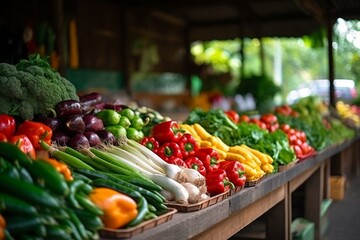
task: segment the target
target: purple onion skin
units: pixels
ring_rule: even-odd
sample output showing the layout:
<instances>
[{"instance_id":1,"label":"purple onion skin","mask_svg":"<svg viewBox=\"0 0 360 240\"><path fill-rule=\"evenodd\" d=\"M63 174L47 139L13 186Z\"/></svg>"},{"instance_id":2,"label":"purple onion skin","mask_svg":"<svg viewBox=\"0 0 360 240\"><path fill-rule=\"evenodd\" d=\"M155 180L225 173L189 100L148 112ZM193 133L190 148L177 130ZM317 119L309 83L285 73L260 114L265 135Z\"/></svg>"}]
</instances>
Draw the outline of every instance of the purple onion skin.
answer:
<instances>
[{"instance_id":1,"label":"purple onion skin","mask_svg":"<svg viewBox=\"0 0 360 240\"><path fill-rule=\"evenodd\" d=\"M77 114L76 115L72 115L67 118L64 125L65 125L65 129L68 133L72 135L80 133L84 133L86 128L85 123L82 116Z\"/></svg>"},{"instance_id":2,"label":"purple onion skin","mask_svg":"<svg viewBox=\"0 0 360 240\"><path fill-rule=\"evenodd\" d=\"M70 136L66 133L64 131L58 130L56 131L54 131L52 137L52 141L56 143L57 145L62 146L66 146L70 139Z\"/></svg>"},{"instance_id":3,"label":"purple onion skin","mask_svg":"<svg viewBox=\"0 0 360 240\"><path fill-rule=\"evenodd\" d=\"M102 120L94 115L93 114L89 114L84 116L83 115L83 119L85 124L85 131L96 132L104 129L104 125Z\"/></svg>"},{"instance_id":4,"label":"purple onion skin","mask_svg":"<svg viewBox=\"0 0 360 240\"><path fill-rule=\"evenodd\" d=\"M86 95L81 95L79 98L81 104L84 105L88 106L92 106L101 102L102 102L102 96L101 94L96 92L91 92L93 93L84 94Z\"/></svg>"},{"instance_id":5,"label":"purple onion skin","mask_svg":"<svg viewBox=\"0 0 360 240\"><path fill-rule=\"evenodd\" d=\"M88 131L83 134L88 140L89 141L89 145L92 147L98 146L102 144L102 142L100 138L95 132Z\"/></svg>"},{"instance_id":6,"label":"purple onion skin","mask_svg":"<svg viewBox=\"0 0 360 240\"><path fill-rule=\"evenodd\" d=\"M73 115L81 114L83 113L83 109L79 101L73 100L65 100L56 104L55 108L56 114L57 112L57 117L61 118L65 118L70 116Z\"/></svg>"},{"instance_id":7,"label":"purple onion skin","mask_svg":"<svg viewBox=\"0 0 360 240\"><path fill-rule=\"evenodd\" d=\"M36 117L35 120L36 121L40 122L46 125L52 129L52 131L56 131L56 130L60 129L62 123L60 119L59 118L51 117L44 115L40 115Z\"/></svg>"},{"instance_id":8,"label":"purple onion skin","mask_svg":"<svg viewBox=\"0 0 360 240\"><path fill-rule=\"evenodd\" d=\"M81 149L85 148L85 149L90 147L90 144L88 139L82 134L77 134L72 137L71 138L67 144L67 146L68 146L75 149Z\"/></svg>"},{"instance_id":9,"label":"purple onion skin","mask_svg":"<svg viewBox=\"0 0 360 240\"><path fill-rule=\"evenodd\" d=\"M117 141L114 135L110 132L106 130L99 130L101 131L97 131L96 134L100 137L101 141L107 144L117 145L116 144Z\"/></svg>"}]
</instances>

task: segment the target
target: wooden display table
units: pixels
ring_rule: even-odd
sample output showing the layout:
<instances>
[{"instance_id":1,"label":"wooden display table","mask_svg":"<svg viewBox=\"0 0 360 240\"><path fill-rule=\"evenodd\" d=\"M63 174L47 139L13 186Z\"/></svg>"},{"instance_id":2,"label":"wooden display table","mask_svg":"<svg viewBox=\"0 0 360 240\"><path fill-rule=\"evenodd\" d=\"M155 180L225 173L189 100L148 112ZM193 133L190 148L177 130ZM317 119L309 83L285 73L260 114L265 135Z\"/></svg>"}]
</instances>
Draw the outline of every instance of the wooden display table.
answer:
<instances>
[{"instance_id":1,"label":"wooden display table","mask_svg":"<svg viewBox=\"0 0 360 240\"><path fill-rule=\"evenodd\" d=\"M359 140L357 138L351 141L347 141L340 145L329 148L308 159L296 164L291 168L285 171L272 174L267 176L256 184L254 187L248 187L222 201L204 209L198 211L186 213L176 213L171 220L144 232L131 238L133 240L143 239L150 240L159 240L163 239L170 240L195 239L217 240L229 238L251 223L260 216L266 213L267 217L266 228L266 238L269 239L287 240L292 239L291 235L292 207L292 193L302 185L305 189L305 200L304 217L309 220L315 223L315 238L320 240L320 209L322 201L329 197L329 182L331 158L337 154L341 154L345 151L352 151L354 155L358 154L359 148Z\"/></svg>"}]
</instances>

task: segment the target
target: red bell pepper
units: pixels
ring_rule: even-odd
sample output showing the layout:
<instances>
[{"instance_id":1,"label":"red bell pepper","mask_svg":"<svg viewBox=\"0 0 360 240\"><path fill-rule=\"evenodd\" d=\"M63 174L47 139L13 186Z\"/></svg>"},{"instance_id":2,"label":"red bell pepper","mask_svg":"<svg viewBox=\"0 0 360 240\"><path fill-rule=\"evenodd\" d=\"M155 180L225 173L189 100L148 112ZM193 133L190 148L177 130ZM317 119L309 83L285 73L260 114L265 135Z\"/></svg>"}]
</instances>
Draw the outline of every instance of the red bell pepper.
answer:
<instances>
[{"instance_id":1,"label":"red bell pepper","mask_svg":"<svg viewBox=\"0 0 360 240\"><path fill-rule=\"evenodd\" d=\"M167 163L177 165L181 167L188 168L188 167L183 159L178 157L170 157L169 159L168 157Z\"/></svg>"},{"instance_id":2,"label":"red bell pepper","mask_svg":"<svg viewBox=\"0 0 360 240\"><path fill-rule=\"evenodd\" d=\"M26 135L20 134L22 135L16 135L12 136L9 140L9 142L14 144L23 152L28 155L31 159L35 159L36 157L36 152L34 148L32 143Z\"/></svg>"},{"instance_id":3,"label":"red bell pepper","mask_svg":"<svg viewBox=\"0 0 360 240\"><path fill-rule=\"evenodd\" d=\"M182 159L182 156L180 148L178 144L174 142L169 142L160 146L158 151L157 152L158 156L160 156L164 161L168 162L169 158L172 157L177 157Z\"/></svg>"},{"instance_id":4,"label":"red bell pepper","mask_svg":"<svg viewBox=\"0 0 360 240\"><path fill-rule=\"evenodd\" d=\"M51 145L52 132L51 128L46 125L42 123L28 120L25 120L24 122L19 125L17 130L16 133L18 135L22 134L27 136L30 140L35 150L42 150L42 148L39 143L40 140L42 140L49 145Z\"/></svg>"},{"instance_id":5,"label":"red bell pepper","mask_svg":"<svg viewBox=\"0 0 360 240\"><path fill-rule=\"evenodd\" d=\"M143 145L154 152L156 152L158 150L159 146L158 140L157 142L154 137L145 137L139 142Z\"/></svg>"},{"instance_id":6,"label":"red bell pepper","mask_svg":"<svg viewBox=\"0 0 360 240\"><path fill-rule=\"evenodd\" d=\"M177 142L180 147L181 152L184 159L194 156L196 156L195 155L199 148L199 144L193 136L189 133L184 133L179 139Z\"/></svg>"},{"instance_id":7,"label":"red bell pepper","mask_svg":"<svg viewBox=\"0 0 360 240\"><path fill-rule=\"evenodd\" d=\"M15 119L11 116L6 114L0 114L0 133L4 134L5 135L7 139L9 139L14 135L16 128L16 123Z\"/></svg>"},{"instance_id":8,"label":"red bell pepper","mask_svg":"<svg viewBox=\"0 0 360 240\"><path fill-rule=\"evenodd\" d=\"M180 127L177 121L170 120L170 121L163 122L156 125L151 129L151 133L150 136L154 137L159 143L160 145L165 143L168 142L177 142L177 141L182 135L183 131Z\"/></svg>"},{"instance_id":9,"label":"red bell pepper","mask_svg":"<svg viewBox=\"0 0 360 240\"><path fill-rule=\"evenodd\" d=\"M185 160L185 162L188 168L191 168L198 171L201 175L206 176L206 169L203 164L201 160L199 158L195 157L190 157Z\"/></svg>"},{"instance_id":10,"label":"red bell pepper","mask_svg":"<svg viewBox=\"0 0 360 240\"><path fill-rule=\"evenodd\" d=\"M219 155L215 148L207 147L205 148L199 148L195 156L199 158L203 163L204 167L205 167L207 172L218 169L219 167L218 160L219 162Z\"/></svg>"},{"instance_id":11,"label":"red bell pepper","mask_svg":"<svg viewBox=\"0 0 360 240\"><path fill-rule=\"evenodd\" d=\"M233 183L228 179L226 172L224 169L219 168L210 172L206 175L206 182L207 190L210 195L214 195L223 193L229 190L230 189L234 189L235 187Z\"/></svg>"},{"instance_id":12,"label":"red bell pepper","mask_svg":"<svg viewBox=\"0 0 360 240\"><path fill-rule=\"evenodd\" d=\"M7 142L7 138L4 134L0 132L0 142Z\"/></svg>"},{"instance_id":13,"label":"red bell pepper","mask_svg":"<svg viewBox=\"0 0 360 240\"><path fill-rule=\"evenodd\" d=\"M242 187L245 185L246 179L245 170L243 166L240 162L236 161L222 161L224 162L220 162L220 168L224 169L226 172L229 179L235 186Z\"/></svg>"}]
</instances>

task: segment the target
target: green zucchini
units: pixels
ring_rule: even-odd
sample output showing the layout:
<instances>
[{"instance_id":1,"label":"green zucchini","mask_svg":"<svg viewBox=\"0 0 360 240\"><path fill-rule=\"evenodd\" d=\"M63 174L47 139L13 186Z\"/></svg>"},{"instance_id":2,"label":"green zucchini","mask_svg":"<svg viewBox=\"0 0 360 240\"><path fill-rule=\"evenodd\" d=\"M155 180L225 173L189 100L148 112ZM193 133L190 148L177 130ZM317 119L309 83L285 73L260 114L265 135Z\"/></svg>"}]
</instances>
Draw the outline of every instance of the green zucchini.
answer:
<instances>
[{"instance_id":1,"label":"green zucchini","mask_svg":"<svg viewBox=\"0 0 360 240\"><path fill-rule=\"evenodd\" d=\"M0 188L1 192L11 195L37 206L37 205L43 207L57 208L61 205L58 198L53 196L44 189L40 187L30 183L14 178L8 176L0 173L0 181L1 183Z\"/></svg>"},{"instance_id":2,"label":"green zucchini","mask_svg":"<svg viewBox=\"0 0 360 240\"><path fill-rule=\"evenodd\" d=\"M42 218L38 216L28 217L30 216L7 216L6 219L6 228L12 236L16 236L31 232L31 231L37 227L38 227L43 224L42 222Z\"/></svg>"},{"instance_id":3,"label":"green zucchini","mask_svg":"<svg viewBox=\"0 0 360 240\"><path fill-rule=\"evenodd\" d=\"M138 186L152 191L161 191L162 189L163 188L149 180L147 180L140 178L135 178L130 176L119 174L111 174L113 173L109 174L115 177L123 180Z\"/></svg>"},{"instance_id":4,"label":"green zucchini","mask_svg":"<svg viewBox=\"0 0 360 240\"><path fill-rule=\"evenodd\" d=\"M137 191L133 189L123 185L111 180L99 178L100 179L95 179L93 182L93 186L96 187L107 187L124 194L134 199L135 200L136 200L143 196Z\"/></svg>"},{"instance_id":5,"label":"green zucchini","mask_svg":"<svg viewBox=\"0 0 360 240\"><path fill-rule=\"evenodd\" d=\"M80 192L79 192L75 194L75 197L78 202L81 206L83 208L87 210L96 215L101 215L103 214L102 210L95 205L87 196Z\"/></svg>"},{"instance_id":6,"label":"green zucchini","mask_svg":"<svg viewBox=\"0 0 360 240\"><path fill-rule=\"evenodd\" d=\"M84 225L87 229L92 230L98 230L104 227L103 223L101 219L98 215L92 213L86 210L80 209L72 209L79 219Z\"/></svg>"},{"instance_id":7,"label":"green zucchini","mask_svg":"<svg viewBox=\"0 0 360 240\"><path fill-rule=\"evenodd\" d=\"M133 227L139 224L143 221L145 217L149 212L148 204L147 200L143 197L142 197L138 199L137 204L138 214L135 219L134 219L129 223L125 226L126 228Z\"/></svg>"},{"instance_id":8,"label":"green zucchini","mask_svg":"<svg viewBox=\"0 0 360 240\"><path fill-rule=\"evenodd\" d=\"M49 239L66 240L71 239L71 237L72 229L68 226L62 224L59 224L55 225L46 225L47 237Z\"/></svg>"},{"instance_id":9,"label":"green zucchini","mask_svg":"<svg viewBox=\"0 0 360 240\"><path fill-rule=\"evenodd\" d=\"M34 215L38 214L38 212L36 208L30 204L22 200L10 195L4 193L0 193L0 201L4 203L5 207L5 213L8 213L21 216L24 215Z\"/></svg>"},{"instance_id":10,"label":"green zucchini","mask_svg":"<svg viewBox=\"0 0 360 240\"><path fill-rule=\"evenodd\" d=\"M44 185L45 188L49 189L55 193L64 196L68 194L69 190L67 182L65 180L64 176L55 169L52 165L45 161L41 160L36 160L30 165L26 167L33 179L38 183L42 185Z\"/></svg>"}]
</instances>

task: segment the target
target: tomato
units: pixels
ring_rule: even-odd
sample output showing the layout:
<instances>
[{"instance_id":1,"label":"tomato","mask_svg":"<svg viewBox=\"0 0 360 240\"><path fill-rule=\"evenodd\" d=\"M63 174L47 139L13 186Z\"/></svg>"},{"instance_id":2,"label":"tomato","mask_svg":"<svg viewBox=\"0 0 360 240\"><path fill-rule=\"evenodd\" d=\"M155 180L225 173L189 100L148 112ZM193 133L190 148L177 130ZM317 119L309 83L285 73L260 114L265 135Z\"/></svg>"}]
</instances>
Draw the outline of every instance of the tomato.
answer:
<instances>
[{"instance_id":1,"label":"tomato","mask_svg":"<svg viewBox=\"0 0 360 240\"><path fill-rule=\"evenodd\" d=\"M240 119L239 115L236 111L230 110L229 110L225 112L228 117L236 124L238 123Z\"/></svg>"},{"instance_id":2,"label":"tomato","mask_svg":"<svg viewBox=\"0 0 360 240\"><path fill-rule=\"evenodd\" d=\"M270 133L271 131L271 133L277 130L278 128L278 126L274 124L274 125L269 126L268 129Z\"/></svg>"},{"instance_id":3,"label":"tomato","mask_svg":"<svg viewBox=\"0 0 360 240\"><path fill-rule=\"evenodd\" d=\"M267 113L269 114L263 114L260 119L262 121L269 124L276 123L278 121L277 117L273 114L271 113Z\"/></svg>"},{"instance_id":4,"label":"tomato","mask_svg":"<svg viewBox=\"0 0 360 240\"><path fill-rule=\"evenodd\" d=\"M296 130L292 128L290 128L289 132L288 130L288 135L294 135L296 132Z\"/></svg>"},{"instance_id":5,"label":"tomato","mask_svg":"<svg viewBox=\"0 0 360 240\"><path fill-rule=\"evenodd\" d=\"M297 140L298 140L295 134L292 134L288 135L288 138L291 145L297 145Z\"/></svg>"},{"instance_id":6,"label":"tomato","mask_svg":"<svg viewBox=\"0 0 360 240\"><path fill-rule=\"evenodd\" d=\"M302 142L306 142L307 138L305 132L301 131L298 132L298 137Z\"/></svg>"},{"instance_id":7,"label":"tomato","mask_svg":"<svg viewBox=\"0 0 360 240\"><path fill-rule=\"evenodd\" d=\"M241 115L239 121L242 122L249 122L250 121L250 117L247 115Z\"/></svg>"},{"instance_id":8,"label":"tomato","mask_svg":"<svg viewBox=\"0 0 360 240\"><path fill-rule=\"evenodd\" d=\"M280 127L280 129L286 133L290 130L290 125L286 124L281 124Z\"/></svg>"},{"instance_id":9,"label":"tomato","mask_svg":"<svg viewBox=\"0 0 360 240\"><path fill-rule=\"evenodd\" d=\"M294 145L292 146L294 150L297 157L299 157L303 155L303 153L301 147L297 145Z\"/></svg>"},{"instance_id":10,"label":"tomato","mask_svg":"<svg viewBox=\"0 0 360 240\"><path fill-rule=\"evenodd\" d=\"M300 146L303 153L304 154L308 154L310 149L309 150L309 145L305 142L300 145Z\"/></svg>"}]
</instances>

